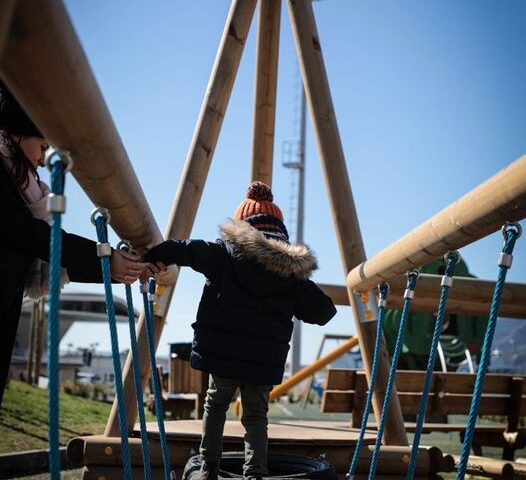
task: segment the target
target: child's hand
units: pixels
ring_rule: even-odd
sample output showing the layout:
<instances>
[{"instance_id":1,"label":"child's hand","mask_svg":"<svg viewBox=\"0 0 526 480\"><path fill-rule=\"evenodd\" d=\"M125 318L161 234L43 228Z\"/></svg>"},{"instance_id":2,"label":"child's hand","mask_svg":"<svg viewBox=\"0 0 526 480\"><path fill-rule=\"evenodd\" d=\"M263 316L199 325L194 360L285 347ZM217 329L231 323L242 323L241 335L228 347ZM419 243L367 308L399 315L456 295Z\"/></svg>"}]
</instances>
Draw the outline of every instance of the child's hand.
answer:
<instances>
[{"instance_id":1,"label":"child's hand","mask_svg":"<svg viewBox=\"0 0 526 480\"><path fill-rule=\"evenodd\" d=\"M142 262L141 257L121 250L114 250L111 257L110 264L111 275L113 279L119 282L127 284L131 284L136 281L139 276L149 264L147 264Z\"/></svg>"},{"instance_id":2,"label":"child's hand","mask_svg":"<svg viewBox=\"0 0 526 480\"><path fill-rule=\"evenodd\" d=\"M150 277L156 277L159 273L167 271L167 267L163 262L158 262L155 264L149 263L145 264L146 266L139 276L140 281L143 283L147 281Z\"/></svg>"}]
</instances>

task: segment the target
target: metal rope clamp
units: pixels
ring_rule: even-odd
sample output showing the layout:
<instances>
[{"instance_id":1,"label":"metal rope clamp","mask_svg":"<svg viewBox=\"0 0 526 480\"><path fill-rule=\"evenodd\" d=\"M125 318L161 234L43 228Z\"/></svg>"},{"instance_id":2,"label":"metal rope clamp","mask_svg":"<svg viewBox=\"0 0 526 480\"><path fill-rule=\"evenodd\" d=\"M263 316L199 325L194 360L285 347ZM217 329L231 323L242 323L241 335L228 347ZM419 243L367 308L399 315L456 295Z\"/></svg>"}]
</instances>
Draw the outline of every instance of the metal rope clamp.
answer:
<instances>
[{"instance_id":1,"label":"metal rope clamp","mask_svg":"<svg viewBox=\"0 0 526 480\"><path fill-rule=\"evenodd\" d=\"M147 283L141 283L140 286L140 293L145 294L149 294L149 290L148 285Z\"/></svg>"},{"instance_id":2,"label":"metal rope clamp","mask_svg":"<svg viewBox=\"0 0 526 480\"><path fill-rule=\"evenodd\" d=\"M506 234L508 230L515 229L517 240L522 234L522 226L518 223L510 223L506 222L502 228L502 233L506 242L507 239ZM500 267L511 268L513 260L513 255L504 252L500 252L498 259L498 266Z\"/></svg>"},{"instance_id":3,"label":"metal rope clamp","mask_svg":"<svg viewBox=\"0 0 526 480\"><path fill-rule=\"evenodd\" d=\"M447 263L450 258L454 259L455 264L458 263L461 257L458 251L454 250L455 251L450 251L445 254L444 257L444 261L447 266ZM453 287L454 280L452 276L444 275L441 280L441 285L442 287L446 286L449 288Z\"/></svg>"},{"instance_id":4,"label":"metal rope clamp","mask_svg":"<svg viewBox=\"0 0 526 480\"><path fill-rule=\"evenodd\" d=\"M406 299L412 300L414 297L414 290L409 288L406 288L404 292L403 298ZM416 279L414 280L417 280L420 274L418 269L413 269L409 271L406 274L408 278L415 275Z\"/></svg>"},{"instance_id":5,"label":"metal rope clamp","mask_svg":"<svg viewBox=\"0 0 526 480\"><path fill-rule=\"evenodd\" d=\"M97 207L92 211L90 219L93 225L97 226L97 219L102 217L106 225L110 223L111 217L110 212L106 209L101 207ZM97 242L97 254L99 258L106 257L110 257L112 253L111 243L105 242Z\"/></svg>"},{"instance_id":6,"label":"metal rope clamp","mask_svg":"<svg viewBox=\"0 0 526 480\"><path fill-rule=\"evenodd\" d=\"M45 158L45 166L51 171L55 163L60 162L64 163L64 174L70 171L73 166L73 160L68 152L54 148L50 148L46 151ZM66 196L62 194L49 193L47 200L47 211L50 213L56 213L63 214L66 210ZM58 158L53 163L52 161L54 157Z\"/></svg>"},{"instance_id":7,"label":"metal rope clamp","mask_svg":"<svg viewBox=\"0 0 526 480\"><path fill-rule=\"evenodd\" d=\"M386 292L385 296L387 297L389 294L390 288L388 283L386 282L382 282L384 283L379 284L377 288L378 288L379 294L378 304L378 308L384 307L384 309L387 305L387 301L386 298L382 298L380 293L383 286L385 286L386 290Z\"/></svg>"}]
</instances>

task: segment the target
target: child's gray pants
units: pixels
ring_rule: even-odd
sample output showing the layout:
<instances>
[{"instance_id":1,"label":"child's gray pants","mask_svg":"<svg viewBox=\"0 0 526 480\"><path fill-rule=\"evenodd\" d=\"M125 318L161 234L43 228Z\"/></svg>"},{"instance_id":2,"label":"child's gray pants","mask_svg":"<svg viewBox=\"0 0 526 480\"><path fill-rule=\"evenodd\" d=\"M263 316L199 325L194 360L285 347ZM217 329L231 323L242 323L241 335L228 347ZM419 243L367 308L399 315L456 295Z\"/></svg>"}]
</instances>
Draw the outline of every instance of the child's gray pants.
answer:
<instances>
[{"instance_id":1,"label":"child's gray pants","mask_svg":"<svg viewBox=\"0 0 526 480\"><path fill-rule=\"evenodd\" d=\"M241 421L246 431L244 438L245 452L245 460L243 471L243 478L260 478L267 474L267 457L268 451L267 422L268 403L271 386L260 386L247 384L239 381L222 378L215 375L210 375L204 408L202 441L200 447L200 453L203 461L212 464L217 463L221 457L223 429L226 418L226 413L237 389L240 388L242 409L243 411Z\"/></svg>"}]
</instances>

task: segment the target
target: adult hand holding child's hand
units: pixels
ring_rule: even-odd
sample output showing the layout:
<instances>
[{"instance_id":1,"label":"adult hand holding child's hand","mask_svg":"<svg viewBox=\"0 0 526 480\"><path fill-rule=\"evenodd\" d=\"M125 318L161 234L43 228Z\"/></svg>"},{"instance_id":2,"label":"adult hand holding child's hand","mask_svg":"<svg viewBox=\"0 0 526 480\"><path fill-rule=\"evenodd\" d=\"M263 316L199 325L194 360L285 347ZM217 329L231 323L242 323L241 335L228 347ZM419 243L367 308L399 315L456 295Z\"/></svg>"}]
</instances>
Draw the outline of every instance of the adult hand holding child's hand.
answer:
<instances>
[{"instance_id":1,"label":"adult hand holding child's hand","mask_svg":"<svg viewBox=\"0 0 526 480\"><path fill-rule=\"evenodd\" d=\"M112 254L110 264L111 274L113 279L119 282L127 284L131 284L136 281L139 277L149 266L149 264L142 262L142 257L122 250L115 250Z\"/></svg>"}]
</instances>

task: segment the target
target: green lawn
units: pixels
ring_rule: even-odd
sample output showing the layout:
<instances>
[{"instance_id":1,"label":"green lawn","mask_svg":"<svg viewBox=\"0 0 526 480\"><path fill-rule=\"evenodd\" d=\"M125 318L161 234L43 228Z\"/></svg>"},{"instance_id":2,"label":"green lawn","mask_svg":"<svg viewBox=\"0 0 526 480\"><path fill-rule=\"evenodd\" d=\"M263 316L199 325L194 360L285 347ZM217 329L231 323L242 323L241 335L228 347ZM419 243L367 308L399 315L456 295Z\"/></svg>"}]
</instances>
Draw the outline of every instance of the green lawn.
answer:
<instances>
[{"instance_id":1,"label":"green lawn","mask_svg":"<svg viewBox=\"0 0 526 480\"><path fill-rule=\"evenodd\" d=\"M48 448L48 433L47 390L29 386L23 382L11 381L5 393L0 412L0 453L3 453ZM111 408L110 404L100 402L62 393L60 397L60 443L65 446L70 439L78 436L103 433ZM147 418L151 420L154 416L148 415Z\"/></svg>"}]
</instances>

